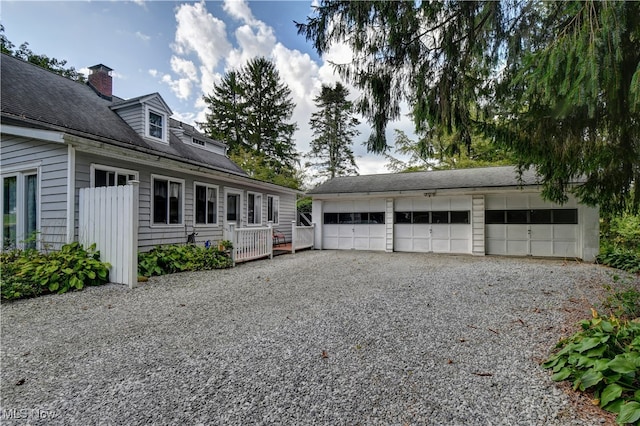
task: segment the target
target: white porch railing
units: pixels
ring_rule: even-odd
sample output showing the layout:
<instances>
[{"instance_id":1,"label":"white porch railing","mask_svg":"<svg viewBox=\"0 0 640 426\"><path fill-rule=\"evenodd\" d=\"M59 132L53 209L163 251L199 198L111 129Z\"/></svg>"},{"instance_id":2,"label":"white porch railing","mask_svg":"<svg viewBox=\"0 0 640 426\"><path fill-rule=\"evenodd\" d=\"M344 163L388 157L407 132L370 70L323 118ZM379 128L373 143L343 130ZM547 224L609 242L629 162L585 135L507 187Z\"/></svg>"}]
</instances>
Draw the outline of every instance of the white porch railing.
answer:
<instances>
[{"instance_id":1,"label":"white porch railing","mask_svg":"<svg viewBox=\"0 0 640 426\"><path fill-rule=\"evenodd\" d=\"M229 227L227 237L232 243L233 247L231 251L233 266L237 263L265 257L273 258L273 234L274 230L270 223L269 227L251 228L237 228L232 223ZM314 247L315 223L310 226L297 226L296 221L292 221L292 231L291 252L295 254L295 251Z\"/></svg>"},{"instance_id":2,"label":"white porch railing","mask_svg":"<svg viewBox=\"0 0 640 426\"><path fill-rule=\"evenodd\" d=\"M237 228L233 225L230 225L230 233L233 246L232 251L232 258L233 264L240 262L266 257L273 258L273 231L271 227L251 228Z\"/></svg>"},{"instance_id":3,"label":"white porch railing","mask_svg":"<svg viewBox=\"0 0 640 426\"><path fill-rule=\"evenodd\" d=\"M297 226L296 221L292 221L292 253L295 253L296 250L300 250L302 249L314 247L315 223L310 226Z\"/></svg>"}]
</instances>

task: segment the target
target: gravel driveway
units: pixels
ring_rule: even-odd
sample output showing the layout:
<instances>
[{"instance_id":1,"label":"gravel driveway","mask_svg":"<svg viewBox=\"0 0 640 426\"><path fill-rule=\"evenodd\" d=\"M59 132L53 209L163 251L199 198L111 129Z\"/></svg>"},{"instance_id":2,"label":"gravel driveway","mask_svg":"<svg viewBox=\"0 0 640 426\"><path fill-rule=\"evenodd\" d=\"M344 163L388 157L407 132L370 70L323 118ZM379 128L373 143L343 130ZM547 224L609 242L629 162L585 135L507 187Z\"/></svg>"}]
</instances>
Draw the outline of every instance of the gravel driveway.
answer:
<instances>
[{"instance_id":1,"label":"gravel driveway","mask_svg":"<svg viewBox=\"0 0 640 426\"><path fill-rule=\"evenodd\" d=\"M177 274L156 278L131 291L122 286L110 285L68 294L2 304L1 404L3 424L284 424L430 424L572 425L599 422L581 418L567 397L538 365L561 334L568 310L580 309L590 315L585 301L594 301L603 283L611 281L612 270L587 264L549 260L364 252L311 251L245 264L229 270Z\"/></svg>"}]
</instances>

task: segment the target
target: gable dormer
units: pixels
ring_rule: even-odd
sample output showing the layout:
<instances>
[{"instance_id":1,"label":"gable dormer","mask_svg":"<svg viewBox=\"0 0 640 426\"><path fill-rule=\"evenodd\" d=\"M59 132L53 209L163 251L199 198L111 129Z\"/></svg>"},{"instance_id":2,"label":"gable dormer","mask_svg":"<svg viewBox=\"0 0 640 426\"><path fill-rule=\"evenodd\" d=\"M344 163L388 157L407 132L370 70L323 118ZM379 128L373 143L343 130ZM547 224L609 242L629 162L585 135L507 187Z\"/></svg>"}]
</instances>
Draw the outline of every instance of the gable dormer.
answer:
<instances>
[{"instance_id":1,"label":"gable dormer","mask_svg":"<svg viewBox=\"0 0 640 426\"><path fill-rule=\"evenodd\" d=\"M158 93L151 94L117 102L111 105L111 109L115 112L134 130L141 136L147 140L159 143L169 144L169 120L172 114L171 110L166 103Z\"/></svg>"}]
</instances>

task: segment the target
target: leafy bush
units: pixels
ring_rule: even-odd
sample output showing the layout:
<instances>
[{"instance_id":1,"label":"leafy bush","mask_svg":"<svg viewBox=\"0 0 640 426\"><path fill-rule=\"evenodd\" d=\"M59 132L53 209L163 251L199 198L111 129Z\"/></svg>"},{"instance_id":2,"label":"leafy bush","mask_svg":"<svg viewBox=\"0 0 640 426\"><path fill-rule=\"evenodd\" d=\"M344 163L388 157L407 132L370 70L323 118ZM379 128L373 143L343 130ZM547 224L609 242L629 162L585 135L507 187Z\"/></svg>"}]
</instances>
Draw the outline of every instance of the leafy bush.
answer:
<instances>
[{"instance_id":1,"label":"leafy bush","mask_svg":"<svg viewBox=\"0 0 640 426\"><path fill-rule=\"evenodd\" d=\"M552 380L557 381L572 380L574 390L594 392L594 402L604 409L618 415L616 421L621 424L637 422L640 418L640 384L638 374L640 370L640 319L629 321L614 317L602 318L593 309L593 318L581 322L582 330L571 337L558 343L559 351L543 364L543 367L553 371Z\"/></svg>"},{"instance_id":2,"label":"leafy bush","mask_svg":"<svg viewBox=\"0 0 640 426\"><path fill-rule=\"evenodd\" d=\"M626 214L622 216L604 219L601 228L601 249L598 257L598 261L606 265L634 273L640 273L640 215Z\"/></svg>"},{"instance_id":3,"label":"leafy bush","mask_svg":"<svg viewBox=\"0 0 640 426\"><path fill-rule=\"evenodd\" d=\"M147 277L186 271L217 269L227 268L232 266L232 262L229 255L225 250L231 247L229 243L223 242L224 251L214 247L208 248L201 247L194 245L173 245L159 246L148 252L144 253L139 253L138 270L139 275Z\"/></svg>"},{"instance_id":4,"label":"leafy bush","mask_svg":"<svg viewBox=\"0 0 640 426\"><path fill-rule=\"evenodd\" d=\"M634 319L640 317L640 292L634 286L630 285L616 291L613 290L611 286L607 285L604 287L608 294L602 303L602 308L610 315L624 319ZM617 276L613 276L615 282L621 279Z\"/></svg>"},{"instance_id":5,"label":"leafy bush","mask_svg":"<svg viewBox=\"0 0 640 426\"><path fill-rule=\"evenodd\" d=\"M61 251L55 251L45 255L35 250L14 250L2 254L0 270L0 280L2 299L7 300L29 297L51 292L64 293L73 289L79 290L88 285L100 285L108 282L108 269L110 265L100 261L100 252L95 250L95 243L86 249L80 244L76 242L62 246Z\"/></svg>"},{"instance_id":6,"label":"leafy bush","mask_svg":"<svg viewBox=\"0 0 640 426\"><path fill-rule=\"evenodd\" d=\"M611 245L608 245L601 248L601 251L597 258L598 262L603 264L632 273L640 273L640 251Z\"/></svg>"}]
</instances>

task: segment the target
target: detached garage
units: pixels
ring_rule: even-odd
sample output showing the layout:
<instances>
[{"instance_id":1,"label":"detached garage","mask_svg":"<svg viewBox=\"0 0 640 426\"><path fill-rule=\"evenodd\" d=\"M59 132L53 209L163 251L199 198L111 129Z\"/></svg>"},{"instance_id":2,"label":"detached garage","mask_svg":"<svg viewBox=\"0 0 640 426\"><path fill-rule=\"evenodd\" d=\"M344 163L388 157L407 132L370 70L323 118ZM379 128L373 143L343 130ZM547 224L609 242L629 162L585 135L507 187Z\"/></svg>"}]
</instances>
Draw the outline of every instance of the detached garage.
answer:
<instances>
[{"instance_id":1,"label":"detached garage","mask_svg":"<svg viewBox=\"0 0 640 426\"><path fill-rule=\"evenodd\" d=\"M564 206L548 202L541 198L537 177L534 172L526 172L520 181L517 172L510 167L501 167L345 177L334 178L309 192L313 199L313 220L316 224L316 249L325 249L452 253L581 258L587 261L594 260L599 248L599 222L598 209L579 204L572 196Z\"/></svg>"}]
</instances>

